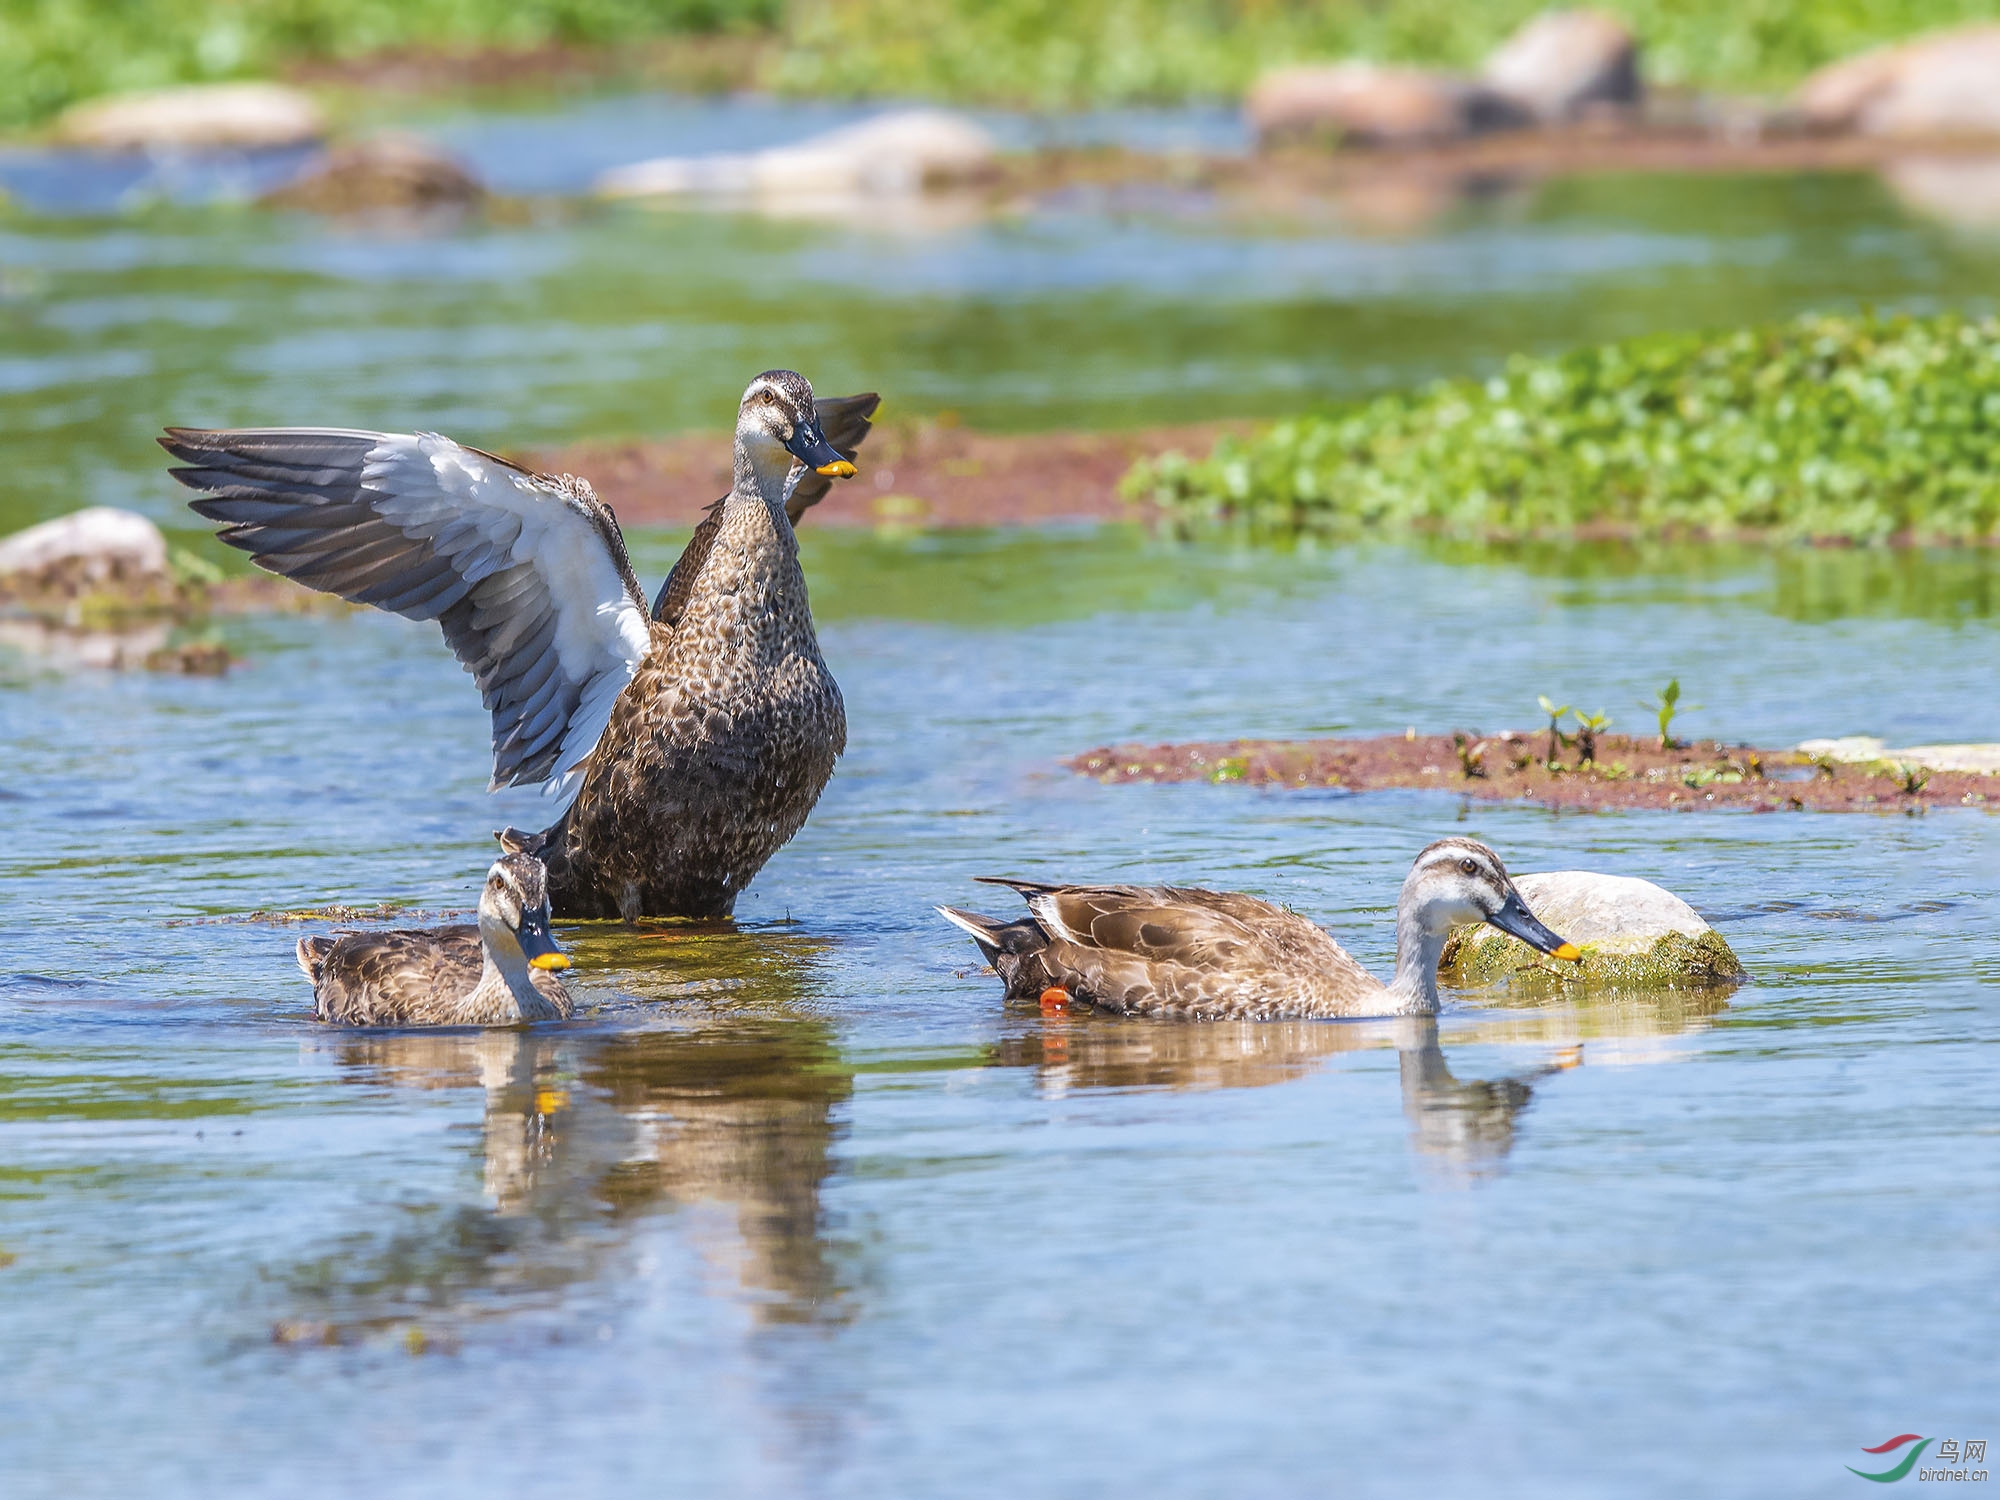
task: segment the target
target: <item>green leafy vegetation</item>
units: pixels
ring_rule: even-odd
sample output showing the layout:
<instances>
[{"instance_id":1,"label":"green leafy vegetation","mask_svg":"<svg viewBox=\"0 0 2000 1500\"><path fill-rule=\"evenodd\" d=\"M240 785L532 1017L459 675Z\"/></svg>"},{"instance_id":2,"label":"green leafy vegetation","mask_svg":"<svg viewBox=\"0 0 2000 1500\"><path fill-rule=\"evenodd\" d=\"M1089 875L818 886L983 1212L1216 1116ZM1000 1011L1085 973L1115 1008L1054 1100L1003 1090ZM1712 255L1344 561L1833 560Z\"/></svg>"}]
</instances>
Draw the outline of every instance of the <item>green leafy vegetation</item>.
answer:
<instances>
[{"instance_id":1,"label":"green leafy vegetation","mask_svg":"<svg viewBox=\"0 0 2000 1500\"><path fill-rule=\"evenodd\" d=\"M102 93L246 76L270 76L290 61L355 57L401 48L526 50L551 44L606 45L663 34L776 27L784 16L784 0L147 0L0 0L0 57L6 60L7 86L0 89L0 128L31 124L80 99Z\"/></svg>"},{"instance_id":2,"label":"green leafy vegetation","mask_svg":"<svg viewBox=\"0 0 2000 1500\"><path fill-rule=\"evenodd\" d=\"M1681 688L1677 677L1672 679L1661 689L1657 691L1654 701L1639 706L1656 715L1658 727L1658 745L1663 750L1674 748L1676 744L1671 733L1672 722L1679 712L1698 710L1703 705L1695 704L1680 705Z\"/></svg>"},{"instance_id":3,"label":"green leafy vegetation","mask_svg":"<svg viewBox=\"0 0 2000 1500\"><path fill-rule=\"evenodd\" d=\"M1698 533L1881 542L1893 539L1958 543L2000 537L2000 319L1943 315L1928 318L1820 315L1722 335L1655 335L1549 358L1517 356L1489 381L1453 381L1281 423L1250 439L1223 438L1206 460L1171 453L1128 474L1127 492L1150 497L1187 522L1227 525L1263 537L1405 529L1469 537Z\"/></svg>"},{"instance_id":4,"label":"green leafy vegetation","mask_svg":"<svg viewBox=\"0 0 2000 1500\"><path fill-rule=\"evenodd\" d=\"M1494 0L1475 6L1443 0L756 0L163 0L142 5L115 0L0 0L0 54L8 63L8 87L0 92L0 128L34 123L77 99L107 91L275 72L291 61L359 56L392 49L527 49L553 43L611 48L657 37L722 30L761 30L775 43L768 83L794 91L836 95L914 96L1048 106L1237 97L1263 68L1339 56L1471 67L1546 1ZM1655 82L1772 90L1785 88L1816 66L1881 42L1990 13L1987 0L1607 0L1646 42L1646 74Z\"/></svg>"},{"instance_id":5,"label":"green leafy vegetation","mask_svg":"<svg viewBox=\"0 0 2000 1500\"><path fill-rule=\"evenodd\" d=\"M1269 65L1341 57L1471 67L1550 0L1489 0L1475 5L1446 0L953 0L794 0L781 81L813 92L914 94L1051 105L1238 96ZM1756 90L1785 90L1813 68L1873 45L1965 20L1991 18L1990 0L1598 0L1624 18L1645 44L1645 75L1654 82Z\"/></svg>"}]
</instances>

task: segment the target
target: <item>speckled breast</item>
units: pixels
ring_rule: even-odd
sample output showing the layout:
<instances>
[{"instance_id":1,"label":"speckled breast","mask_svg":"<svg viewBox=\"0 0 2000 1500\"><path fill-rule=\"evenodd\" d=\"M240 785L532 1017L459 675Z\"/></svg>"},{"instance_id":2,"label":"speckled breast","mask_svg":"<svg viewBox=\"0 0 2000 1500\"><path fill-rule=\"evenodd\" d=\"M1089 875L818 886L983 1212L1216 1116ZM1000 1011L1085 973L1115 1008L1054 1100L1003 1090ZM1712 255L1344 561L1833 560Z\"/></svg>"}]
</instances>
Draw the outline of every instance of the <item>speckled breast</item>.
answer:
<instances>
[{"instance_id":1,"label":"speckled breast","mask_svg":"<svg viewBox=\"0 0 2000 1500\"><path fill-rule=\"evenodd\" d=\"M575 806L560 829L565 856L550 863L551 893L559 916L727 915L738 893L806 820L845 745L845 715L839 691L820 653L795 558L748 556L726 536L718 541L698 595L675 628L655 623L653 648L619 702Z\"/></svg>"}]
</instances>

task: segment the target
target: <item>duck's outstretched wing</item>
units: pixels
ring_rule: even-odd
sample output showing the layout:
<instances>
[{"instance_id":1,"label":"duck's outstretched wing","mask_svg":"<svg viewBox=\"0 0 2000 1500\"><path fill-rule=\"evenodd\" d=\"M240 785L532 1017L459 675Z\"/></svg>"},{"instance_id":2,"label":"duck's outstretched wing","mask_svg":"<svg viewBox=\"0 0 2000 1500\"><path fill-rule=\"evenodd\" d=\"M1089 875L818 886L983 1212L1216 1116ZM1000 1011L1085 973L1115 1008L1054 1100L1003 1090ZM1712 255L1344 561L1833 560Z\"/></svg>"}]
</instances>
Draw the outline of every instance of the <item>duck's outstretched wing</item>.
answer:
<instances>
[{"instance_id":1,"label":"duck's outstretched wing","mask_svg":"<svg viewBox=\"0 0 2000 1500\"><path fill-rule=\"evenodd\" d=\"M724 498L709 506L655 600L653 618L670 625L678 622L720 527ZM880 404L879 394L871 392L852 396L817 400L815 405L828 441L841 456L852 462L872 427L872 416ZM788 481L786 511L795 527L808 509L824 497L835 480L820 475L802 463L795 463Z\"/></svg>"},{"instance_id":2,"label":"duck's outstretched wing","mask_svg":"<svg viewBox=\"0 0 2000 1500\"><path fill-rule=\"evenodd\" d=\"M493 719L493 789L544 781L551 793L570 790L649 645L647 614L616 519L583 481L538 475L435 434L390 434L330 429L246 429L215 431L169 428L161 446L186 465L170 471L181 483L205 494L190 504L197 513L223 524L220 539L250 554L259 566L322 591L417 619L437 619L455 656L474 677Z\"/></svg>"}]
</instances>

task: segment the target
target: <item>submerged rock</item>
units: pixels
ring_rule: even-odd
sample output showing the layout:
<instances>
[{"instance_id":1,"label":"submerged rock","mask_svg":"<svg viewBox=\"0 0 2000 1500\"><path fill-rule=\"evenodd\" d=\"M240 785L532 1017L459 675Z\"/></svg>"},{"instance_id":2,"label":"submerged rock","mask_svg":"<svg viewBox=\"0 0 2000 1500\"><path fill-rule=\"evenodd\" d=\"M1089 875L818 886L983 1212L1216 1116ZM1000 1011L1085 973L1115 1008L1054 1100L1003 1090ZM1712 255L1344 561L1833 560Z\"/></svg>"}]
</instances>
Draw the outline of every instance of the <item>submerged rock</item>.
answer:
<instances>
[{"instance_id":1,"label":"submerged rock","mask_svg":"<svg viewBox=\"0 0 2000 1500\"><path fill-rule=\"evenodd\" d=\"M1545 124L1569 121L1597 107L1636 106L1641 94L1637 39L1617 16L1591 9L1552 9L1534 17L1486 60L1481 77L1486 85Z\"/></svg>"},{"instance_id":2,"label":"submerged rock","mask_svg":"<svg viewBox=\"0 0 2000 1500\"><path fill-rule=\"evenodd\" d=\"M1261 142L1324 136L1359 145L1402 146L1450 142L1481 131L1528 123L1528 114L1520 105L1475 80L1440 71L1357 62L1328 65L1287 67L1266 74L1255 83L1246 101L1246 113Z\"/></svg>"},{"instance_id":3,"label":"submerged rock","mask_svg":"<svg viewBox=\"0 0 2000 1500\"><path fill-rule=\"evenodd\" d=\"M1990 156L1922 155L1900 157L1884 165L1882 177L1903 207L1958 228L1989 230L2000 226L2000 161Z\"/></svg>"},{"instance_id":4,"label":"submerged rock","mask_svg":"<svg viewBox=\"0 0 2000 1500\"><path fill-rule=\"evenodd\" d=\"M1814 129L1896 138L2000 135L2000 23L1977 23L1866 52L1827 67L1811 75L1794 95L1794 105L1803 123Z\"/></svg>"},{"instance_id":5,"label":"submerged rock","mask_svg":"<svg viewBox=\"0 0 2000 1500\"><path fill-rule=\"evenodd\" d=\"M421 137L401 132L388 132L337 147L309 165L297 179L263 197L265 205L334 214L392 211L422 212L473 207L485 196L484 187L458 159Z\"/></svg>"},{"instance_id":6,"label":"submerged rock","mask_svg":"<svg viewBox=\"0 0 2000 1500\"><path fill-rule=\"evenodd\" d=\"M1621 989L1708 988L1741 982L1746 973L1730 946L1691 906L1670 892L1646 880L1584 871L1560 871L1516 876L1516 885L1535 916L1582 949L1583 960L1575 965L1543 956L1488 925L1454 928L1440 966L1440 978L1457 985L1506 984L1559 994L1572 987Z\"/></svg>"},{"instance_id":7,"label":"submerged rock","mask_svg":"<svg viewBox=\"0 0 2000 1500\"><path fill-rule=\"evenodd\" d=\"M607 171L597 179L596 192L611 197L690 195L765 197L888 196L915 194L926 189L976 181L994 170L998 149L989 133L966 117L933 110L908 110L881 115L792 145L748 153L654 159Z\"/></svg>"},{"instance_id":8,"label":"submerged rock","mask_svg":"<svg viewBox=\"0 0 2000 1500\"><path fill-rule=\"evenodd\" d=\"M307 144L325 136L324 115L309 94L278 84L253 82L205 85L106 96L80 103L61 115L54 130L58 140L66 144L113 150L139 150L159 148L273 148Z\"/></svg>"}]
</instances>

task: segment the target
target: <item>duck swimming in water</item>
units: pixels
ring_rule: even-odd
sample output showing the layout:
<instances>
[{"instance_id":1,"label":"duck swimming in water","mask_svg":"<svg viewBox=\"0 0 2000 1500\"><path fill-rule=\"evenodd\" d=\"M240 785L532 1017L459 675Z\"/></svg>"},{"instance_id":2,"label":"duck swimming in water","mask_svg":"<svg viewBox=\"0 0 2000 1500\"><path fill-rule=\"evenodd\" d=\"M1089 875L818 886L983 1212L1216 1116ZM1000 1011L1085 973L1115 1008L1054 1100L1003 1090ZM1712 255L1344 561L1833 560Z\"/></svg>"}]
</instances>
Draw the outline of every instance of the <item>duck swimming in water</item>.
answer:
<instances>
[{"instance_id":1,"label":"duck swimming in water","mask_svg":"<svg viewBox=\"0 0 2000 1500\"><path fill-rule=\"evenodd\" d=\"M845 745L844 703L819 650L792 525L835 479L848 476L879 399L872 394L818 402L802 375L777 369L751 381L738 409L732 490L706 516L648 612L613 512L582 479L537 474L441 436L324 429L169 430L161 445L185 464L172 474L205 496L190 504L260 566L316 589L417 619L435 619L493 715L493 788L539 783L570 802L551 828L515 840L545 860L553 909L565 917L728 916L737 895L806 820Z\"/></svg>"},{"instance_id":2,"label":"duck swimming in water","mask_svg":"<svg viewBox=\"0 0 2000 1500\"><path fill-rule=\"evenodd\" d=\"M343 1025L498 1025L570 1018L574 1003L559 974L570 962L551 937L543 865L531 855L511 851L492 865L479 900L477 925L340 933L302 938L297 945L297 962L315 988L315 1018Z\"/></svg>"},{"instance_id":3,"label":"duck swimming in water","mask_svg":"<svg viewBox=\"0 0 2000 1500\"><path fill-rule=\"evenodd\" d=\"M1436 974L1447 934L1458 923L1486 922L1555 957L1574 961L1579 951L1529 912L1494 850L1471 839L1450 838L1430 844L1418 856L1402 887L1397 909L1397 966L1388 984L1371 975L1322 929L1293 912L1249 896L1193 888L1061 885L981 876L1022 893L1031 916L1011 923L942 905L937 911L969 934L1006 984L1008 998L1078 1001L1106 1011L1184 1019L1272 1019L1432 1014L1441 1007Z\"/></svg>"}]
</instances>

